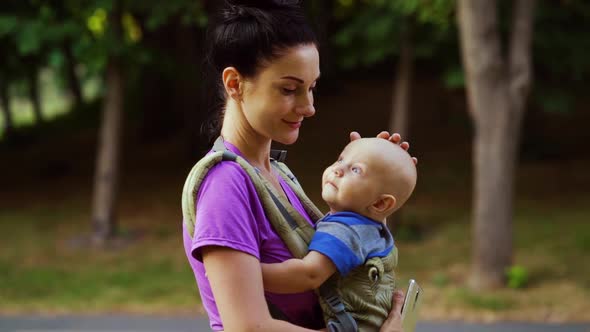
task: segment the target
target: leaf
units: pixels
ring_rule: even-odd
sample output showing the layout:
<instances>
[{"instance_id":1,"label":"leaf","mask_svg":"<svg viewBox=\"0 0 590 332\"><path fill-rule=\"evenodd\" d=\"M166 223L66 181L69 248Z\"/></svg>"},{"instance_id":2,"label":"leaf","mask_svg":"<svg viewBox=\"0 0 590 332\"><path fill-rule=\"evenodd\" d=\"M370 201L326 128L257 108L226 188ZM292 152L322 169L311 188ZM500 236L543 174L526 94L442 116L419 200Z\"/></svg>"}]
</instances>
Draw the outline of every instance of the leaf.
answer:
<instances>
[{"instance_id":1,"label":"leaf","mask_svg":"<svg viewBox=\"0 0 590 332\"><path fill-rule=\"evenodd\" d=\"M460 67L454 67L449 69L445 72L443 77L443 81L446 87L450 89L457 89L465 87L465 79L463 69Z\"/></svg>"},{"instance_id":2,"label":"leaf","mask_svg":"<svg viewBox=\"0 0 590 332\"><path fill-rule=\"evenodd\" d=\"M16 28L18 24L17 18L13 16L0 16L0 37L13 33Z\"/></svg>"}]
</instances>

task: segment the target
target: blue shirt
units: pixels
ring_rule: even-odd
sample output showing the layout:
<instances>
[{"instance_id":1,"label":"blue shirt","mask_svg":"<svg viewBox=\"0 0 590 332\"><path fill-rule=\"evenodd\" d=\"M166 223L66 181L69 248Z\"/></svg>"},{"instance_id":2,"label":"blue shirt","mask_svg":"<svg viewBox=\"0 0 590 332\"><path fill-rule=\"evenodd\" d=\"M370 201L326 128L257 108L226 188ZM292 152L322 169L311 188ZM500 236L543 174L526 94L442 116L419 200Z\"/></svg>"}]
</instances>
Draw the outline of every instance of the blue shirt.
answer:
<instances>
[{"instance_id":1,"label":"blue shirt","mask_svg":"<svg viewBox=\"0 0 590 332\"><path fill-rule=\"evenodd\" d=\"M345 276L353 269L363 264L368 259L374 257L385 257L390 253L394 245L394 239L386 226L382 223L353 212L337 212L339 213L329 214L317 222L315 234L310 243L309 250L314 250L328 257L336 266L341 276Z\"/></svg>"}]
</instances>

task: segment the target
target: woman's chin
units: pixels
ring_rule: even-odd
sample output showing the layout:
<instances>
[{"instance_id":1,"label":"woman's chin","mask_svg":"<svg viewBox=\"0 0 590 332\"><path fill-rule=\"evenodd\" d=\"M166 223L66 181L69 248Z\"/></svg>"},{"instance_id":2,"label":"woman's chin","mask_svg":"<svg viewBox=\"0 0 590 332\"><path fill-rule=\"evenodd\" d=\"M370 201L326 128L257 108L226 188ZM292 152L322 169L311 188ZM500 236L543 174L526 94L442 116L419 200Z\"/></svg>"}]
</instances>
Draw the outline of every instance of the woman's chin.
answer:
<instances>
[{"instance_id":1,"label":"woman's chin","mask_svg":"<svg viewBox=\"0 0 590 332\"><path fill-rule=\"evenodd\" d=\"M287 135L283 135L285 136L275 138L274 141L275 141L284 145L290 145L294 144L297 140L299 135L298 131L297 133Z\"/></svg>"}]
</instances>

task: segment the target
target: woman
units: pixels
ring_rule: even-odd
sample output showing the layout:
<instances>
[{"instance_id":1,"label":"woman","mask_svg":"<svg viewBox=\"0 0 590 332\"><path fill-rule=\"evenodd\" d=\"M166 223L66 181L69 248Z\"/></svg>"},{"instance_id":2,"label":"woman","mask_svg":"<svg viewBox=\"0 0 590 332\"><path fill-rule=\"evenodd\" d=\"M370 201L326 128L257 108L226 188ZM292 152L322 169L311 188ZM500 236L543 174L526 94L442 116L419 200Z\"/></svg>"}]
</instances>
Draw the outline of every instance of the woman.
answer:
<instances>
[{"instance_id":1,"label":"woman","mask_svg":"<svg viewBox=\"0 0 590 332\"><path fill-rule=\"evenodd\" d=\"M309 222L313 223L290 188L272 168L269 159L271 142L275 141L285 144L295 143L304 119L314 115L313 92L320 74L317 42L296 1L267 1L233 1L222 13L220 20L210 32L209 61L222 107L215 111L222 128L215 130L214 135L223 137L226 148L243 157L261 173ZM198 193L195 232L191 234L184 230L185 251L195 275L204 306L209 316L212 330L219 331L304 331L323 329L324 325L318 302L314 293L279 295L264 292L260 264L280 262L293 257L272 227L264 212L261 202L248 175L236 163L224 162L212 168L203 182ZM381 331L401 331L400 313L402 292L395 297L392 311ZM273 319L268 310L267 301L271 302L287 316L289 322ZM382 132L379 136L399 143L399 135L390 136ZM351 133L351 140L360 137L357 133ZM407 149L409 145L404 142L401 146Z\"/></svg>"}]
</instances>

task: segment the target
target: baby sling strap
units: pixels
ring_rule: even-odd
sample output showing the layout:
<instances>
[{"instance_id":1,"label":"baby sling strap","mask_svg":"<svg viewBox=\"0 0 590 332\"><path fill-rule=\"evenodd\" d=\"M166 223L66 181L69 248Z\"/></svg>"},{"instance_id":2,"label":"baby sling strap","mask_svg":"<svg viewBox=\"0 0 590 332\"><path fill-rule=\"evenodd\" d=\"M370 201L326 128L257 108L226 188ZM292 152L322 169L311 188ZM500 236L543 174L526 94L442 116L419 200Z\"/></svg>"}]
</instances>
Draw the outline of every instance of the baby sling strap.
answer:
<instances>
[{"instance_id":1,"label":"baby sling strap","mask_svg":"<svg viewBox=\"0 0 590 332\"><path fill-rule=\"evenodd\" d=\"M261 201L267 217L293 256L297 258L302 258L308 253L308 246L315 231L305 218L299 214L285 198L277 193L275 188L251 165L243 158L228 150L224 144L223 138L219 137L214 143L213 152L202 158L192 169L187 177L183 189L182 200L183 222L186 230L192 236L194 232L196 212L196 200L199 188L202 182L211 168L221 161L232 161L238 163L250 178ZM317 291L321 300L325 302L337 320L327 321L328 329L332 332L356 332L358 328L354 319L346 310L333 284L328 281ZM295 193L300 200L305 210L313 220L318 221L323 215L307 196L292 173L284 163L286 156L286 150L271 150L271 165ZM288 320L284 314L274 305L267 300L272 317L279 319Z\"/></svg>"}]
</instances>

